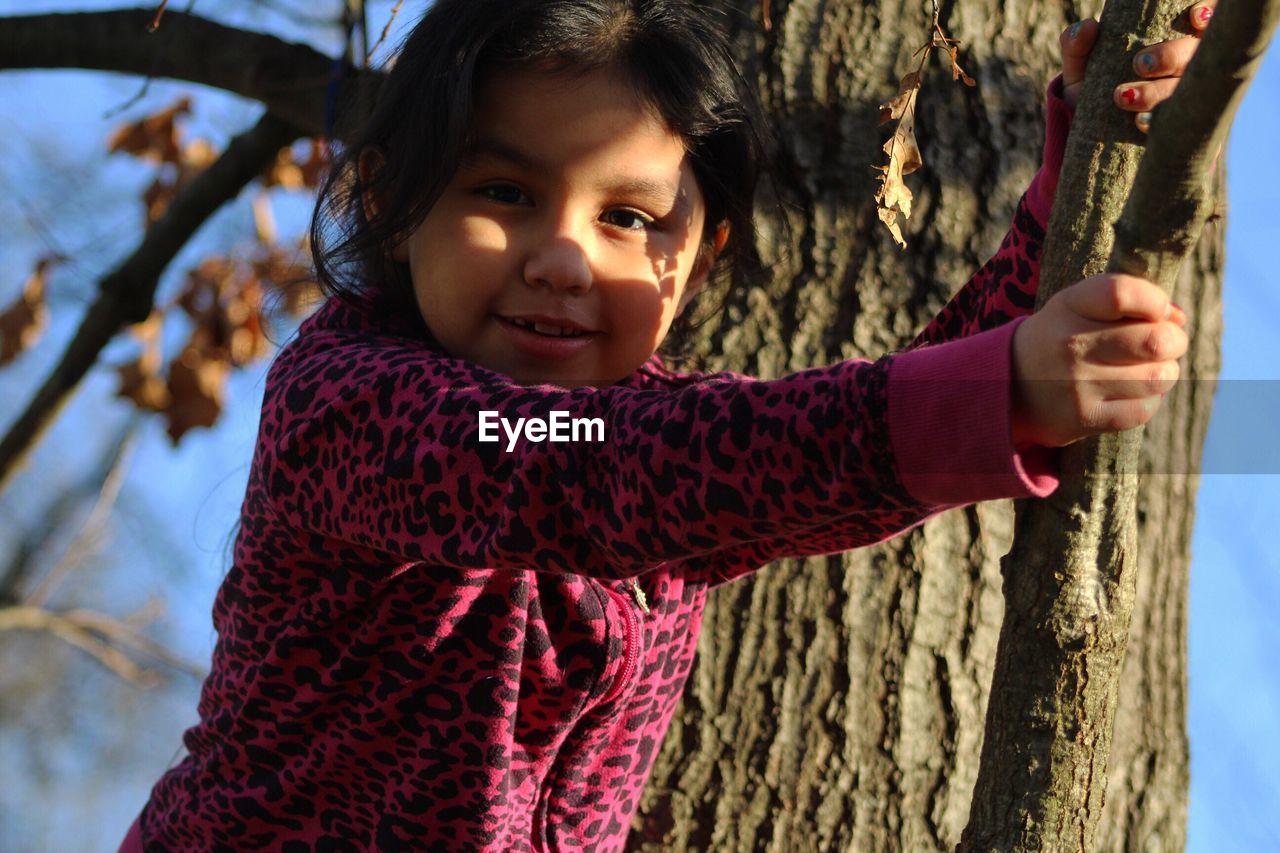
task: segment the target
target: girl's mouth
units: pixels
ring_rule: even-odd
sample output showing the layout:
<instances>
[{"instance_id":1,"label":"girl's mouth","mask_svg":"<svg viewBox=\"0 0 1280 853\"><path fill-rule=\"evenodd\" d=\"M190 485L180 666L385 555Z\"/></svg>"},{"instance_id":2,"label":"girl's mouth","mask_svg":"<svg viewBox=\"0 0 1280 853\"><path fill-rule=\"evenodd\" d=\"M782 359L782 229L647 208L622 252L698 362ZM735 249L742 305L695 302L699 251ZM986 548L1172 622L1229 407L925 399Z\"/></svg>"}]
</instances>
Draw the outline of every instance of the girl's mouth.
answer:
<instances>
[{"instance_id":1,"label":"girl's mouth","mask_svg":"<svg viewBox=\"0 0 1280 853\"><path fill-rule=\"evenodd\" d=\"M555 321L548 322L549 318L514 318L497 315L498 322L510 344L526 356L541 360L559 360L570 359L592 346L601 332L565 325Z\"/></svg>"},{"instance_id":2,"label":"girl's mouth","mask_svg":"<svg viewBox=\"0 0 1280 853\"><path fill-rule=\"evenodd\" d=\"M538 334L550 337L579 337L594 334L590 331L569 327L564 327L549 323L536 322L515 318L506 318L513 324L522 329L528 330Z\"/></svg>"}]
</instances>

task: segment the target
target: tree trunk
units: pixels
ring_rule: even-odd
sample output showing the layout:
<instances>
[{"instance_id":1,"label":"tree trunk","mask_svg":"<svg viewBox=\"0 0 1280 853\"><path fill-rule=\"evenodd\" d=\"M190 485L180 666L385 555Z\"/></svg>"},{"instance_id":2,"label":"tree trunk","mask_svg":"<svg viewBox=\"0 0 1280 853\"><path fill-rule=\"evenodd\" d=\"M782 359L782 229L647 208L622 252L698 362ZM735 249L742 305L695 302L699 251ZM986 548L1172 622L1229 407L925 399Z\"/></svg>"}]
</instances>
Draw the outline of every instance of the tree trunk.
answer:
<instances>
[{"instance_id":1,"label":"tree trunk","mask_svg":"<svg viewBox=\"0 0 1280 853\"><path fill-rule=\"evenodd\" d=\"M1012 540L1012 504L1000 501L951 512L882 547L809 561L784 561L718 592L708 608L697 663L646 792L631 840L632 849L717 849L922 850L955 848L968 818L1003 607L999 561ZM699 345L709 364L768 377L853 356L873 357L904 346L997 246L1040 159L1044 87L1058 70L1057 36L1074 19L1099 11L1036 0L1010 4L977 0L942 4L942 27L963 42L959 61L979 83L973 90L953 82L947 69L931 63L917 104L916 126L925 166L907 179L917 198L903 253L876 219L872 165L883 161L877 106L892 97L929 29L927 3L776 1L725 3L745 67L774 123L774 183L761 200L784 202L788 221L768 212L760 220L759 253L772 275L766 285L735 297L725 324ZM1139 586L1109 765L1100 850L1178 850L1184 846L1188 773L1186 722L1186 607L1195 475L1163 474L1144 478L1139 496ZM1210 226L1172 296L1190 315L1191 350L1184 362L1184 378L1214 377L1218 368L1223 227ZM1212 382L1183 382L1147 431L1144 456L1153 470L1195 472L1208 422Z\"/></svg>"}]
</instances>

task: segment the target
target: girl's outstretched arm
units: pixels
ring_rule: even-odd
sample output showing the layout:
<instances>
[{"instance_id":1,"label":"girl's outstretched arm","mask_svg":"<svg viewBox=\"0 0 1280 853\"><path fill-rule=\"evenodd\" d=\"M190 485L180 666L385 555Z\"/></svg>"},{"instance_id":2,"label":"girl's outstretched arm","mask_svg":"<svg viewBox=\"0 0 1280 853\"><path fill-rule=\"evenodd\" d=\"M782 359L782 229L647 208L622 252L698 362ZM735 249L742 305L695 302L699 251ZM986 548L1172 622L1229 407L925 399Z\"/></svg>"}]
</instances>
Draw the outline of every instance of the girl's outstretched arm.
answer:
<instances>
[{"instance_id":1,"label":"girl's outstretched arm","mask_svg":"<svg viewBox=\"0 0 1280 853\"><path fill-rule=\"evenodd\" d=\"M415 340L359 331L354 309L329 304L280 355L268 378L254 472L273 512L294 528L406 560L463 567L518 568L614 577L638 574L667 562L773 539L799 543L804 553L826 553L886 539L946 506L997 497L1046 494L1057 482L1021 468L1010 439L1010 354L1013 325L948 344L873 361L848 361L766 382L722 373L675 386L651 369L649 387L562 388L522 386L466 361L444 358ZM494 412L512 424L519 418L548 420L558 410L570 419L598 419L604 439L561 442L518 440L481 441L481 412ZM805 537L835 524L836 535Z\"/></svg>"}]
</instances>

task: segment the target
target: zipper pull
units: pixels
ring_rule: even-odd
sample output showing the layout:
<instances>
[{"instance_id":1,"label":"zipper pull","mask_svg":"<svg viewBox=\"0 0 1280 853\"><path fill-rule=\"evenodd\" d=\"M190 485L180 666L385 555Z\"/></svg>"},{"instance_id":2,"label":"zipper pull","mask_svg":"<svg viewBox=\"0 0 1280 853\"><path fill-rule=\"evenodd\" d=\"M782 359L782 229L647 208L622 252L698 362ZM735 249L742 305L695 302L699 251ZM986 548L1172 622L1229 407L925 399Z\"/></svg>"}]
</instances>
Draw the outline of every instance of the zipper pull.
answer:
<instances>
[{"instance_id":1,"label":"zipper pull","mask_svg":"<svg viewBox=\"0 0 1280 853\"><path fill-rule=\"evenodd\" d=\"M650 610L647 604L646 596L636 580L632 579L630 586L631 592L638 606L645 614L649 614Z\"/></svg>"}]
</instances>

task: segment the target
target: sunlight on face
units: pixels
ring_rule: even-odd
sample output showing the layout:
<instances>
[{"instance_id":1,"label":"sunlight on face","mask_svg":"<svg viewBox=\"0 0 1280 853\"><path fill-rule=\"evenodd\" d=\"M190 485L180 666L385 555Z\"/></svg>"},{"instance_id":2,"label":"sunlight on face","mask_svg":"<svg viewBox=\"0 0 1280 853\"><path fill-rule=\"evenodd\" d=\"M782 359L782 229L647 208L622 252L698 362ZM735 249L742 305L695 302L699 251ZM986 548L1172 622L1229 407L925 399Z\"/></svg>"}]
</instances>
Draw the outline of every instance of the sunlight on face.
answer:
<instances>
[{"instance_id":1,"label":"sunlight on face","mask_svg":"<svg viewBox=\"0 0 1280 853\"><path fill-rule=\"evenodd\" d=\"M632 89L607 70L574 75L523 70L497 73L479 89L471 145L456 174L421 225L396 250L397 259L408 262L419 309L431 332L450 354L506 374L522 384L550 383L568 387L611 384L629 375L656 351L686 300L704 283L709 263L695 267L706 208L682 142Z\"/></svg>"}]
</instances>

